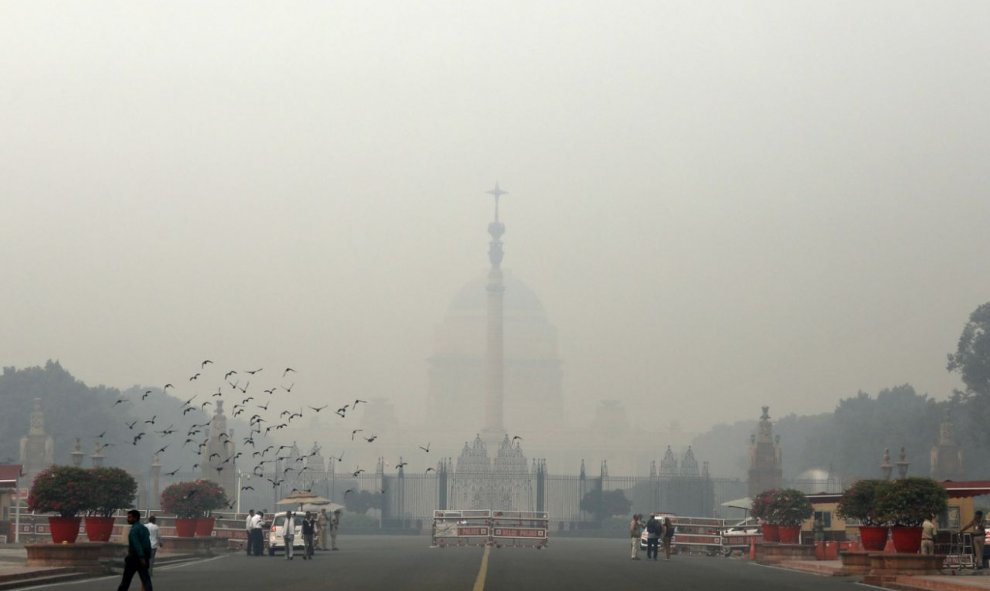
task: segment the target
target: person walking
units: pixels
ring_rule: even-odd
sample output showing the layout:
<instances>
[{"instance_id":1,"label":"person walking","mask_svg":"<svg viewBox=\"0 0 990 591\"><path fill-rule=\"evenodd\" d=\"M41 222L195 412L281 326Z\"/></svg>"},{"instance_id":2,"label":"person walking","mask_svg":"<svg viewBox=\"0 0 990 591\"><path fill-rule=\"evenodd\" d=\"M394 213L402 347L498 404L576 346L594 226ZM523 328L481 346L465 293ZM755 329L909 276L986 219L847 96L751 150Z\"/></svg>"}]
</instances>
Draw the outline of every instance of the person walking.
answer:
<instances>
[{"instance_id":1,"label":"person walking","mask_svg":"<svg viewBox=\"0 0 990 591\"><path fill-rule=\"evenodd\" d=\"M327 531L329 523L329 518L326 512L326 508L322 508L317 518L317 549L323 551L328 550L327 537Z\"/></svg>"},{"instance_id":2,"label":"person walking","mask_svg":"<svg viewBox=\"0 0 990 591\"><path fill-rule=\"evenodd\" d=\"M921 554L926 555L930 555L934 554L935 541L938 531L934 514L930 514L925 520L922 525L922 529Z\"/></svg>"},{"instance_id":3,"label":"person walking","mask_svg":"<svg viewBox=\"0 0 990 591\"><path fill-rule=\"evenodd\" d=\"M250 509L248 515L245 520L246 550L246 555L251 556L255 554L254 546L255 542L253 534L253 523L255 515L254 509Z\"/></svg>"},{"instance_id":4,"label":"person walking","mask_svg":"<svg viewBox=\"0 0 990 591\"><path fill-rule=\"evenodd\" d=\"M672 541L676 530L676 526L671 521L670 517L665 517L664 519L662 531L662 541L666 560L670 560Z\"/></svg>"},{"instance_id":5,"label":"person walking","mask_svg":"<svg viewBox=\"0 0 990 591\"><path fill-rule=\"evenodd\" d=\"M149 576L153 574L153 569L156 558L158 548L162 545L159 527L156 522L156 516L150 516L146 525L149 534L149 538L151 546L151 551L148 568Z\"/></svg>"},{"instance_id":6,"label":"person walking","mask_svg":"<svg viewBox=\"0 0 990 591\"><path fill-rule=\"evenodd\" d=\"M336 509L331 516L329 526L329 530L331 541L331 550L335 551L339 550L337 543L337 538L340 522L342 510L340 509Z\"/></svg>"},{"instance_id":7,"label":"person walking","mask_svg":"<svg viewBox=\"0 0 990 591\"><path fill-rule=\"evenodd\" d=\"M295 534L295 520L291 511L287 511L284 525L283 538L285 544L286 560L293 560L293 545Z\"/></svg>"},{"instance_id":8,"label":"person walking","mask_svg":"<svg viewBox=\"0 0 990 591\"><path fill-rule=\"evenodd\" d=\"M983 511L978 510L970 522L961 528L960 532L972 531L972 545L974 557L974 563L977 569L981 569L984 567L983 552L985 543L986 523Z\"/></svg>"},{"instance_id":9,"label":"person walking","mask_svg":"<svg viewBox=\"0 0 990 591\"><path fill-rule=\"evenodd\" d=\"M659 539L662 527L662 522L658 520L656 514L651 514L646 524L647 536L647 558L650 559L657 560Z\"/></svg>"},{"instance_id":10,"label":"person walking","mask_svg":"<svg viewBox=\"0 0 990 591\"><path fill-rule=\"evenodd\" d=\"M140 512L136 510L130 510L127 514L127 523L132 526L128 534L128 552L124 561L124 570L121 582L117 591L128 591L130 584L135 573L139 576L144 591L154 591L149 571L149 562L151 554L151 545L147 527L140 523Z\"/></svg>"},{"instance_id":11,"label":"person walking","mask_svg":"<svg viewBox=\"0 0 990 591\"><path fill-rule=\"evenodd\" d=\"M304 539L304 552L303 559L305 560L312 559L314 551L314 538L316 523L311 513L307 511L302 523L302 535Z\"/></svg>"},{"instance_id":12,"label":"person walking","mask_svg":"<svg viewBox=\"0 0 990 591\"><path fill-rule=\"evenodd\" d=\"M642 527L640 514L633 514L632 519L629 525L630 544L631 552L630 556L632 560L640 560L640 557L638 556Z\"/></svg>"},{"instance_id":13,"label":"person walking","mask_svg":"<svg viewBox=\"0 0 990 591\"><path fill-rule=\"evenodd\" d=\"M249 536L249 540L253 548L254 556L262 556L264 552L263 531L262 527L263 517L263 513L259 512L254 514L250 522Z\"/></svg>"}]
</instances>

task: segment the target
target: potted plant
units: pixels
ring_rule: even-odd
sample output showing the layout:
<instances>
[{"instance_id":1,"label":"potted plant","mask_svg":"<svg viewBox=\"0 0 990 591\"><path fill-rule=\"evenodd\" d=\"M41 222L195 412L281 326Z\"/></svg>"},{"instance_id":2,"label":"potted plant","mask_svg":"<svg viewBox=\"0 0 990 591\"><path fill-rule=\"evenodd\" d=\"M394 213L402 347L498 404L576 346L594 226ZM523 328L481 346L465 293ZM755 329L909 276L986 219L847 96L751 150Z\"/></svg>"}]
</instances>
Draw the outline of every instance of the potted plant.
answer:
<instances>
[{"instance_id":1,"label":"potted plant","mask_svg":"<svg viewBox=\"0 0 990 591\"><path fill-rule=\"evenodd\" d=\"M753 500L750 512L751 515L759 520L764 542L779 542L779 528L773 513L772 503L777 494L778 489L768 489L758 494Z\"/></svg>"},{"instance_id":2,"label":"potted plant","mask_svg":"<svg viewBox=\"0 0 990 591\"><path fill-rule=\"evenodd\" d=\"M164 511L176 515L175 530L179 537L191 537L195 534L204 535L211 535L213 518L208 516L211 511L227 506L228 500L222 488L214 482L206 480L197 480L176 483L169 486L161 493L161 506ZM204 526L200 527L197 522L201 517L204 521Z\"/></svg>"},{"instance_id":3,"label":"potted plant","mask_svg":"<svg viewBox=\"0 0 990 591\"><path fill-rule=\"evenodd\" d=\"M51 512L58 513L58 517L49 517L50 532L54 543L74 543L78 536L81 519L78 514L92 506L92 491L90 474L87 470L71 466L53 466L37 474L30 490L28 500L28 510L35 512Z\"/></svg>"},{"instance_id":4,"label":"potted plant","mask_svg":"<svg viewBox=\"0 0 990 591\"><path fill-rule=\"evenodd\" d=\"M119 468L98 467L89 470L91 479L92 493L91 505L85 518L87 538L91 541L108 542L113 533L114 515L117 510L131 507L137 491L137 482L130 474Z\"/></svg>"},{"instance_id":5,"label":"potted plant","mask_svg":"<svg viewBox=\"0 0 990 591\"><path fill-rule=\"evenodd\" d=\"M893 481L884 490L877 500L877 509L892 526L891 535L895 549L901 553L918 553L921 543L921 524L931 514L937 515L946 511L947 507L948 494L944 487L933 479L920 477L907 477Z\"/></svg>"},{"instance_id":6,"label":"potted plant","mask_svg":"<svg viewBox=\"0 0 990 591\"><path fill-rule=\"evenodd\" d=\"M770 503L772 512L778 525L780 543L797 544L799 539L801 524L813 515L813 507L805 494L799 490L793 489L785 489L777 491Z\"/></svg>"},{"instance_id":7,"label":"potted plant","mask_svg":"<svg viewBox=\"0 0 990 591\"><path fill-rule=\"evenodd\" d=\"M878 499L890 485L889 481L873 479L864 479L856 482L843 492L837 507L837 515L844 519L855 519L859 521L860 539L864 550L882 551L886 544L888 530L886 517L878 511L877 503Z\"/></svg>"}]
</instances>

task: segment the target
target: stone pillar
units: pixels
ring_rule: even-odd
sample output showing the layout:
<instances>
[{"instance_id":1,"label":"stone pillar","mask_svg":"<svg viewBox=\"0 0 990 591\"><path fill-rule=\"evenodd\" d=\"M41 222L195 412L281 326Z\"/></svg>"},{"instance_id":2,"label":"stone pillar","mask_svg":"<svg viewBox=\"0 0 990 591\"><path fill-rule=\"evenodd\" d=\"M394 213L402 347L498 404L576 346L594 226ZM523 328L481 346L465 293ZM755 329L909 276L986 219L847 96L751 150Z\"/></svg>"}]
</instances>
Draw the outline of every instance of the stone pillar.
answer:
<instances>
[{"instance_id":1,"label":"stone pillar","mask_svg":"<svg viewBox=\"0 0 990 591\"><path fill-rule=\"evenodd\" d=\"M81 448L81 443L79 438L76 438L75 444L72 453L71 451L72 463L74 467L81 467L83 458L85 455Z\"/></svg>"},{"instance_id":2,"label":"stone pillar","mask_svg":"<svg viewBox=\"0 0 990 591\"><path fill-rule=\"evenodd\" d=\"M503 304L504 285L502 272L500 266L503 256L501 236L505 233L505 225L499 221L499 197L507 192L501 191L497 183L494 190L487 192L495 197L495 220L488 225L488 231L492 239L489 245L489 258L491 266L486 287L487 295L486 388L485 423L484 431L486 442L490 446L498 442L504 432L503 414L504 408L504 365Z\"/></svg>"},{"instance_id":3,"label":"stone pillar","mask_svg":"<svg viewBox=\"0 0 990 591\"><path fill-rule=\"evenodd\" d=\"M154 455L151 467L152 483L152 498L149 500L148 507L154 509L160 509L160 497L161 493L160 486L160 476L162 467L158 453L154 454Z\"/></svg>"}]
</instances>

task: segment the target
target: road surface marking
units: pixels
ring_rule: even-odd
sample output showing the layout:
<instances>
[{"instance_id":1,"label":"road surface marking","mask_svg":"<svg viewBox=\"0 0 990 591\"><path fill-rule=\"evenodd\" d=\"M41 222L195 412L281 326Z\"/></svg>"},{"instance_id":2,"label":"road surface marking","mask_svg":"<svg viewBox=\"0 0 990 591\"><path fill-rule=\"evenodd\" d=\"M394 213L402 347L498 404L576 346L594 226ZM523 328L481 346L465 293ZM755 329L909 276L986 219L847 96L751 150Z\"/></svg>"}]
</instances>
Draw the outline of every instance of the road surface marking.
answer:
<instances>
[{"instance_id":1,"label":"road surface marking","mask_svg":"<svg viewBox=\"0 0 990 591\"><path fill-rule=\"evenodd\" d=\"M491 546L486 545L481 563L480 569L473 588L473 591L483 591L487 572L489 555Z\"/></svg>"}]
</instances>

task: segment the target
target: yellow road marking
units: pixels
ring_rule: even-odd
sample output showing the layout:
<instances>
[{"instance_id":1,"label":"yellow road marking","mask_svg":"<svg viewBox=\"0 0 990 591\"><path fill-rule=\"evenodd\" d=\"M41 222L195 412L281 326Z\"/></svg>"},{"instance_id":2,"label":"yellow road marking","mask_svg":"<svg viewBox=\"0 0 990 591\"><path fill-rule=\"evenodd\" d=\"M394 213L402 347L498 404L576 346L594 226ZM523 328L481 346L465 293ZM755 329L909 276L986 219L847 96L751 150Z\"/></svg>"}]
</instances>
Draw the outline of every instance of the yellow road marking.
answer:
<instances>
[{"instance_id":1,"label":"yellow road marking","mask_svg":"<svg viewBox=\"0 0 990 591\"><path fill-rule=\"evenodd\" d=\"M486 545L481 563L480 569L473 588L473 591L483 591L484 589L485 581L487 573L489 554L491 546Z\"/></svg>"}]
</instances>

